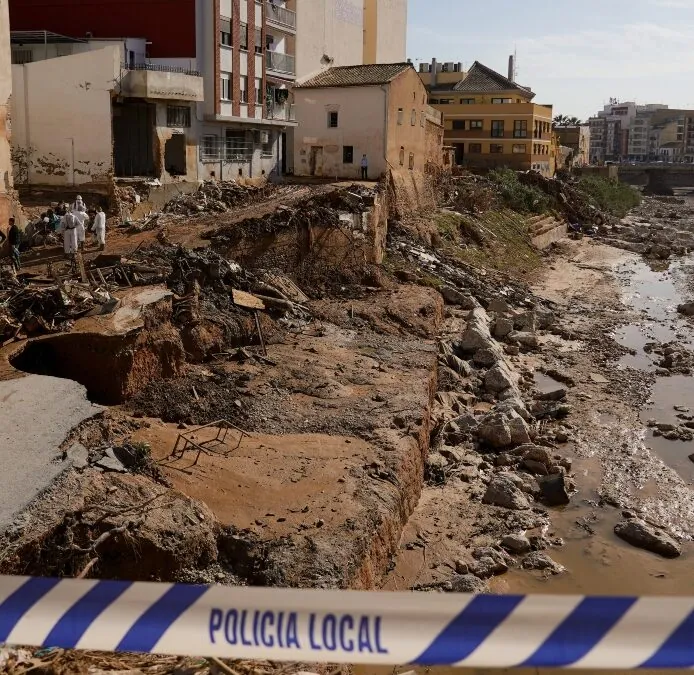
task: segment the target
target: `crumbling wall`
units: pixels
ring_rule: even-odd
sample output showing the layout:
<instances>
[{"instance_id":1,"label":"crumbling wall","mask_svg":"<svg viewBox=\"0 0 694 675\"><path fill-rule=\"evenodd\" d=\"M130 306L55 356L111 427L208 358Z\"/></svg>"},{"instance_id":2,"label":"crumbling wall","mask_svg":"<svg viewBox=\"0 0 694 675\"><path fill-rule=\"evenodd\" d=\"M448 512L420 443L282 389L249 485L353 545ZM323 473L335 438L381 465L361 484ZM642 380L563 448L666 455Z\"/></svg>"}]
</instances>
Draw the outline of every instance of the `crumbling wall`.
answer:
<instances>
[{"instance_id":1,"label":"crumbling wall","mask_svg":"<svg viewBox=\"0 0 694 675\"><path fill-rule=\"evenodd\" d=\"M416 171L391 169L388 176L388 188L391 214L398 219L402 219L409 215L413 215L436 208L437 202L433 176Z\"/></svg>"}]
</instances>

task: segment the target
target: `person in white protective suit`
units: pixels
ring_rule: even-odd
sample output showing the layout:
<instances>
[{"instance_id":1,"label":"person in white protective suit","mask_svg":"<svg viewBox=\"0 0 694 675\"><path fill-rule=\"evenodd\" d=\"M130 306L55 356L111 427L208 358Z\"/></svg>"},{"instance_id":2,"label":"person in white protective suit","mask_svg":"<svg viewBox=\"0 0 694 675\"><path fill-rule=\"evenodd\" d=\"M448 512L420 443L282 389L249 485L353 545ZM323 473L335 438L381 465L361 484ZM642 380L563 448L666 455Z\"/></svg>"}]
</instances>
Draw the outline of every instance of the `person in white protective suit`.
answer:
<instances>
[{"instance_id":1,"label":"person in white protective suit","mask_svg":"<svg viewBox=\"0 0 694 675\"><path fill-rule=\"evenodd\" d=\"M102 252L105 248L106 220L106 215L101 207L99 205L94 220L93 230L97 244Z\"/></svg>"},{"instance_id":2,"label":"person in white protective suit","mask_svg":"<svg viewBox=\"0 0 694 675\"><path fill-rule=\"evenodd\" d=\"M87 231L89 224L89 218L84 203L78 203L77 208L73 210L73 214L77 222L76 232L77 234L77 244L79 249L83 249Z\"/></svg>"},{"instance_id":3,"label":"person in white protective suit","mask_svg":"<svg viewBox=\"0 0 694 675\"><path fill-rule=\"evenodd\" d=\"M77 234L76 230L77 226L77 220L71 211L67 210L65 215L61 218L61 228L63 233L64 247L64 253L69 256L75 253L77 249Z\"/></svg>"}]
</instances>

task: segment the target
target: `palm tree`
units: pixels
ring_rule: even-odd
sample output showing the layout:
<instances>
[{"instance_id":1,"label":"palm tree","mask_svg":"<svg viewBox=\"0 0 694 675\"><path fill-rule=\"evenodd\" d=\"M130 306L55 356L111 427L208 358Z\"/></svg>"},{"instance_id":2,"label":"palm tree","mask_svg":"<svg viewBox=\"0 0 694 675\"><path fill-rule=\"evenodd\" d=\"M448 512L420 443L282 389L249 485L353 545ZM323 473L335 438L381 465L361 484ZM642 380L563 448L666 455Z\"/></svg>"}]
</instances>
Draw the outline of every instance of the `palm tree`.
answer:
<instances>
[{"instance_id":1,"label":"palm tree","mask_svg":"<svg viewBox=\"0 0 694 675\"><path fill-rule=\"evenodd\" d=\"M563 114L559 114L554 117L553 121L553 125L554 127L561 126L566 126L568 122L569 118Z\"/></svg>"},{"instance_id":2,"label":"palm tree","mask_svg":"<svg viewBox=\"0 0 694 675\"><path fill-rule=\"evenodd\" d=\"M582 122L578 117L573 116L568 119L568 125L571 126L579 126L583 123Z\"/></svg>"}]
</instances>

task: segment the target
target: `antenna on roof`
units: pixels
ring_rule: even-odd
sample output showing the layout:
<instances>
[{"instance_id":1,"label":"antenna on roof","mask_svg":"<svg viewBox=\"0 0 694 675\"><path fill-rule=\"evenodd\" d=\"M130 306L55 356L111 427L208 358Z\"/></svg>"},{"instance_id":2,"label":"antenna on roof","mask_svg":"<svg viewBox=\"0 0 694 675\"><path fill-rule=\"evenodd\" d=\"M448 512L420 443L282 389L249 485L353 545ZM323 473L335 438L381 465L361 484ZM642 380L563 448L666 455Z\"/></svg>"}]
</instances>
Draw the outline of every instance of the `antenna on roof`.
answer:
<instances>
[{"instance_id":1,"label":"antenna on roof","mask_svg":"<svg viewBox=\"0 0 694 675\"><path fill-rule=\"evenodd\" d=\"M518 64L517 51L517 47L518 46L514 45L514 59L513 80L515 82L517 82L518 76Z\"/></svg>"}]
</instances>

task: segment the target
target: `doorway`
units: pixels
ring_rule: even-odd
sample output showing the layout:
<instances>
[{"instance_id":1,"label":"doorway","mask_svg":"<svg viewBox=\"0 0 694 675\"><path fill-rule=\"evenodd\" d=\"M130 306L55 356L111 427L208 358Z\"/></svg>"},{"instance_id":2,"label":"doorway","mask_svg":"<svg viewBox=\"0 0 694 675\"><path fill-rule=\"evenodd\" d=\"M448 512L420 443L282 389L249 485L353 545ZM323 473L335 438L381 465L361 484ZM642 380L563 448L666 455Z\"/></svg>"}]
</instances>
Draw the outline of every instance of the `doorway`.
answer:
<instances>
[{"instance_id":1,"label":"doorway","mask_svg":"<svg viewBox=\"0 0 694 675\"><path fill-rule=\"evenodd\" d=\"M165 142L165 147L164 154L165 170L172 176L182 176L186 174L186 140L184 134L175 134Z\"/></svg>"},{"instance_id":2,"label":"doorway","mask_svg":"<svg viewBox=\"0 0 694 675\"><path fill-rule=\"evenodd\" d=\"M155 106L142 101L127 101L123 103L114 103L112 111L113 118L114 164L115 175L120 177L151 176L156 176L153 143L155 120Z\"/></svg>"},{"instance_id":3,"label":"doorway","mask_svg":"<svg viewBox=\"0 0 694 675\"><path fill-rule=\"evenodd\" d=\"M287 136L286 132L281 132L281 171L282 175L287 175Z\"/></svg>"},{"instance_id":4,"label":"doorway","mask_svg":"<svg viewBox=\"0 0 694 675\"><path fill-rule=\"evenodd\" d=\"M323 168L323 146L312 146L310 156L310 176L322 176Z\"/></svg>"}]
</instances>

